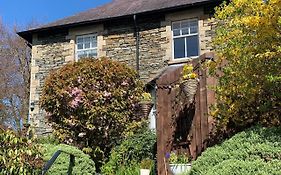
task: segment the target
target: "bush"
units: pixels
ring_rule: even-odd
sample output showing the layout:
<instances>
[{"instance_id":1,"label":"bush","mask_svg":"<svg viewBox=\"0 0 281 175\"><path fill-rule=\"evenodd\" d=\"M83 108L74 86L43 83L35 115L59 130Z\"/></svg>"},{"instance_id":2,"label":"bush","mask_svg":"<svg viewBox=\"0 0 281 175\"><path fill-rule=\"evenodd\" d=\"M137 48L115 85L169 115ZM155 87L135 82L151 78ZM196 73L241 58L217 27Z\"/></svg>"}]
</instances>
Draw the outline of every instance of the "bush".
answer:
<instances>
[{"instance_id":1,"label":"bush","mask_svg":"<svg viewBox=\"0 0 281 175\"><path fill-rule=\"evenodd\" d=\"M37 137L36 142L36 143L41 144L52 144L56 145L60 143L58 139L52 134L50 134L46 136L41 136Z\"/></svg>"},{"instance_id":2,"label":"bush","mask_svg":"<svg viewBox=\"0 0 281 175\"><path fill-rule=\"evenodd\" d=\"M119 168L123 166L128 167L133 164L139 164L144 158L154 159L154 146L156 142L156 136L155 132L149 130L145 130L145 131L136 134L126 139L118 146L111 151L111 154L109 160L102 168L102 170L103 174L107 174L111 175L116 173L117 172Z\"/></svg>"},{"instance_id":3,"label":"bush","mask_svg":"<svg viewBox=\"0 0 281 175\"><path fill-rule=\"evenodd\" d=\"M49 169L48 174L56 174L54 175L61 174L67 174L70 161L70 157L68 153L73 154L75 157L75 164L73 168L72 174L79 175L79 174L84 175L90 175L95 174L95 165L93 161L91 160L90 156L86 154L82 151L75 147L63 144L56 145L52 144L43 144L44 152L44 161L46 162L51 159L51 158L56 151L61 150L63 151L57 159L51 168Z\"/></svg>"},{"instance_id":4,"label":"bush","mask_svg":"<svg viewBox=\"0 0 281 175\"><path fill-rule=\"evenodd\" d=\"M266 126L277 126L281 125L281 112L280 108L281 104L281 49L281 37L280 33L281 23L281 1L241 0L235 0L225 3L216 9L215 19L218 23L216 31L216 35L212 42L218 58L216 63L212 62L210 68L217 67L213 70L219 77L216 87L216 99L217 103L212 113L217 121L219 126L223 128L238 129L249 127L259 124Z\"/></svg>"},{"instance_id":5,"label":"bush","mask_svg":"<svg viewBox=\"0 0 281 175\"><path fill-rule=\"evenodd\" d=\"M239 175L262 174L266 175L269 174L280 174L281 170L281 127L277 128L268 128L256 127L251 129L237 134L230 139L226 141L220 145L209 148L194 162L192 166L191 175L228 175L232 174Z\"/></svg>"},{"instance_id":6,"label":"bush","mask_svg":"<svg viewBox=\"0 0 281 175\"><path fill-rule=\"evenodd\" d=\"M117 167L119 168L115 171L117 172L112 173L115 175L139 175L140 173L140 169L141 169L139 164L135 163L132 163L132 164L124 166L124 165Z\"/></svg>"},{"instance_id":7,"label":"bush","mask_svg":"<svg viewBox=\"0 0 281 175\"><path fill-rule=\"evenodd\" d=\"M35 144L32 144L33 140L29 140L26 138L21 137L14 132L10 130L6 130L6 131L0 128L0 174L19 174L23 175L30 174L39 174L42 167L43 163L42 157L40 153L40 149L39 145Z\"/></svg>"},{"instance_id":8,"label":"bush","mask_svg":"<svg viewBox=\"0 0 281 175\"><path fill-rule=\"evenodd\" d=\"M118 168L114 174L115 175L140 175L140 170L141 168L139 163L132 162L130 165L126 165L126 166L123 165L118 167ZM153 168L152 168L150 172L150 175L156 175L156 173ZM155 166L153 163L153 167Z\"/></svg>"},{"instance_id":9,"label":"bush","mask_svg":"<svg viewBox=\"0 0 281 175\"><path fill-rule=\"evenodd\" d=\"M136 105L143 91L141 82L138 78L136 71L118 62L105 58L100 59L83 59L77 62L70 63L49 75L45 82L42 94L41 101L42 108L46 110L48 119L54 129L55 134L60 140L69 144L73 144L81 148L85 148L90 154L98 150L107 157L111 149L114 146L124 138L124 132L133 122L141 120L134 114ZM104 157L92 157L96 160L100 160Z\"/></svg>"}]
</instances>

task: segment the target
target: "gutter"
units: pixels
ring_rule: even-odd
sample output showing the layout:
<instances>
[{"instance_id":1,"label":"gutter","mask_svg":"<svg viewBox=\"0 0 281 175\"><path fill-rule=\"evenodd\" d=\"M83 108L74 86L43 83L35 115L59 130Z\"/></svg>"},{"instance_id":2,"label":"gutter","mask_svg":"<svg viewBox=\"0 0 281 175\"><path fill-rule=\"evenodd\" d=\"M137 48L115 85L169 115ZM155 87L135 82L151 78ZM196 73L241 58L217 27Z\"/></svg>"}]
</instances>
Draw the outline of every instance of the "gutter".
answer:
<instances>
[{"instance_id":1,"label":"gutter","mask_svg":"<svg viewBox=\"0 0 281 175\"><path fill-rule=\"evenodd\" d=\"M137 19L136 14L133 15L134 25L134 29L136 44L136 68L138 76L140 76L140 65L139 50L140 41L139 28L137 23Z\"/></svg>"},{"instance_id":2,"label":"gutter","mask_svg":"<svg viewBox=\"0 0 281 175\"><path fill-rule=\"evenodd\" d=\"M17 32L17 34L26 40L30 42L31 42L32 34L35 33L47 31L52 30L59 30L67 28L80 26L103 22L110 20L116 20L128 17L129 17L133 14L123 14L125 15L115 16L110 16L103 18L77 22L73 23L68 23L60 25L53 26L49 26L45 27L44 26L37 28L32 29L24 31ZM182 9L189 8L196 6L212 4L216 3L220 3L223 1L221 0L206 0L206 1L188 4L178 6L170 7L159 9L148 11L141 11L136 14L140 15L138 16L148 14L146 15L151 15L155 13L159 13L173 11Z\"/></svg>"}]
</instances>

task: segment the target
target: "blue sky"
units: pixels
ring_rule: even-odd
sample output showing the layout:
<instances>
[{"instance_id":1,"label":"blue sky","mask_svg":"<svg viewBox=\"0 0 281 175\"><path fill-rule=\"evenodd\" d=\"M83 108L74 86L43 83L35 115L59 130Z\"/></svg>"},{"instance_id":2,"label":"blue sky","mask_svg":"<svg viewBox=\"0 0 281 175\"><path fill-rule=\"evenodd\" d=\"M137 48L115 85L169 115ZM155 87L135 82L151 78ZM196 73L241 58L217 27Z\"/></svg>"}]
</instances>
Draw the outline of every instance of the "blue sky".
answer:
<instances>
[{"instance_id":1,"label":"blue sky","mask_svg":"<svg viewBox=\"0 0 281 175\"><path fill-rule=\"evenodd\" d=\"M26 26L29 23L33 20L43 24L54 21L58 19L73 15L79 12L93 8L104 4L112 0L0 0L0 18L2 18L2 22L7 25L12 26L14 23L22 27Z\"/></svg>"}]
</instances>

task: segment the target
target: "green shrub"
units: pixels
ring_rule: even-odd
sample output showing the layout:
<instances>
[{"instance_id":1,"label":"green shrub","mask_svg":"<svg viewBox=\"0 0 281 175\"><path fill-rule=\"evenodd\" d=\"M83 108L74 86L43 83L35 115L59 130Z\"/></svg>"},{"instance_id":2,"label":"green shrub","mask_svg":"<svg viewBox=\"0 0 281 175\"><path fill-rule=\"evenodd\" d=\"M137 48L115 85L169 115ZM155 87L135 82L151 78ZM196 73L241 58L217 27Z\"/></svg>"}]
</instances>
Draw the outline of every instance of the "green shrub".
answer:
<instances>
[{"instance_id":1,"label":"green shrub","mask_svg":"<svg viewBox=\"0 0 281 175\"><path fill-rule=\"evenodd\" d=\"M59 140L53 135L51 134L47 136L39 136L36 140L37 143L42 144L55 144L55 145L59 144Z\"/></svg>"},{"instance_id":2,"label":"green shrub","mask_svg":"<svg viewBox=\"0 0 281 175\"><path fill-rule=\"evenodd\" d=\"M264 175L269 174L281 174L281 127L269 128L255 127L251 129L237 134L230 139L226 141L219 145L209 148L193 163L192 168L191 175L228 175L233 174L237 175L260 174Z\"/></svg>"},{"instance_id":3,"label":"green shrub","mask_svg":"<svg viewBox=\"0 0 281 175\"><path fill-rule=\"evenodd\" d=\"M51 73L45 82L41 98L41 102L42 108L46 110L48 119L54 129L55 135L62 141L86 149L88 153L92 155L96 163L103 159L102 154L107 157L113 146L117 145L124 137L124 133L132 123L141 120L135 115L135 107L143 91L142 83L138 78L136 71L123 64L106 58L100 59L81 59L80 61L67 64L58 70ZM99 150L100 158L93 154L94 150Z\"/></svg>"},{"instance_id":4,"label":"green shrub","mask_svg":"<svg viewBox=\"0 0 281 175\"><path fill-rule=\"evenodd\" d=\"M140 165L136 163L132 163L132 164L124 166L124 165L118 167L115 173L112 174L117 175L140 175Z\"/></svg>"},{"instance_id":5,"label":"green shrub","mask_svg":"<svg viewBox=\"0 0 281 175\"><path fill-rule=\"evenodd\" d=\"M154 145L156 142L156 136L155 132L148 130L146 130L142 132L129 137L129 138L125 139L122 143L111 151L111 154L109 160L102 168L102 169L103 174L115 174L120 166L123 166L128 167L129 165L137 163L138 164L144 159L146 158L153 159L154 157L153 153Z\"/></svg>"},{"instance_id":6,"label":"green shrub","mask_svg":"<svg viewBox=\"0 0 281 175\"><path fill-rule=\"evenodd\" d=\"M140 171L141 167L139 163L132 162L130 165L126 165L126 166L123 165L118 167L118 168L114 174L115 175L140 175ZM150 175L156 175L156 173L153 168L151 168ZM154 161L152 167L156 166L154 164L154 163Z\"/></svg>"},{"instance_id":7,"label":"green shrub","mask_svg":"<svg viewBox=\"0 0 281 175\"><path fill-rule=\"evenodd\" d=\"M281 162L279 159L278 161L274 160L269 164L266 162L260 159L251 161L247 160L243 161L244 160L228 159L230 160L221 161L223 162L215 166L211 169L209 169L207 175L226 175L230 174L237 175L257 175L255 174L262 175L279 175L281 174L280 165L281 167Z\"/></svg>"},{"instance_id":8,"label":"green shrub","mask_svg":"<svg viewBox=\"0 0 281 175\"><path fill-rule=\"evenodd\" d=\"M28 140L27 138L21 137L14 132L10 130L4 130L0 128L0 174L19 174L23 175L30 174L39 174L40 170L41 170L43 163L42 157L40 153L40 149L39 145L35 144L32 144L33 140Z\"/></svg>"},{"instance_id":9,"label":"green shrub","mask_svg":"<svg viewBox=\"0 0 281 175\"><path fill-rule=\"evenodd\" d=\"M75 157L75 164L73 168L72 174L79 175L90 175L95 174L95 165L93 161L91 160L90 156L86 154L82 151L75 147L63 144L56 145L52 144L43 144L44 152L44 161L47 162L53 155L56 151L61 150L63 151L57 159L51 168L49 169L48 174L53 175L51 174L58 175L60 174L63 175L67 174L70 161L70 157L68 153L72 153Z\"/></svg>"}]
</instances>

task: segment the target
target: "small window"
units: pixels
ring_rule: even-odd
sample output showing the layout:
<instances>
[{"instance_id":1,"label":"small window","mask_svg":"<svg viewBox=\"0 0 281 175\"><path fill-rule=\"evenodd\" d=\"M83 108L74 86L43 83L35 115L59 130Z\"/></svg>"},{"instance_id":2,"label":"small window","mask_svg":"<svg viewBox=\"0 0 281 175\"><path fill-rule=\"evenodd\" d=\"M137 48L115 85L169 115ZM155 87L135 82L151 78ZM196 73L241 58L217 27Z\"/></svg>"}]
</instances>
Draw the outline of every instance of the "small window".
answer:
<instances>
[{"instance_id":1,"label":"small window","mask_svg":"<svg viewBox=\"0 0 281 175\"><path fill-rule=\"evenodd\" d=\"M77 36L76 41L76 58L77 60L83 57L97 57L97 36L95 35L84 35L82 36Z\"/></svg>"},{"instance_id":2,"label":"small window","mask_svg":"<svg viewBox=\"0 0 281 175\"><path fill-rule=\"evenodd\" d=\"M199 46L198 27L198 20L196 19L190 19L192 20L187 20L175 22L172 24L173 38L173 54L174 59L178 59L190 57L194 57L199 55Z\"/></svg>"}]
</instances>

